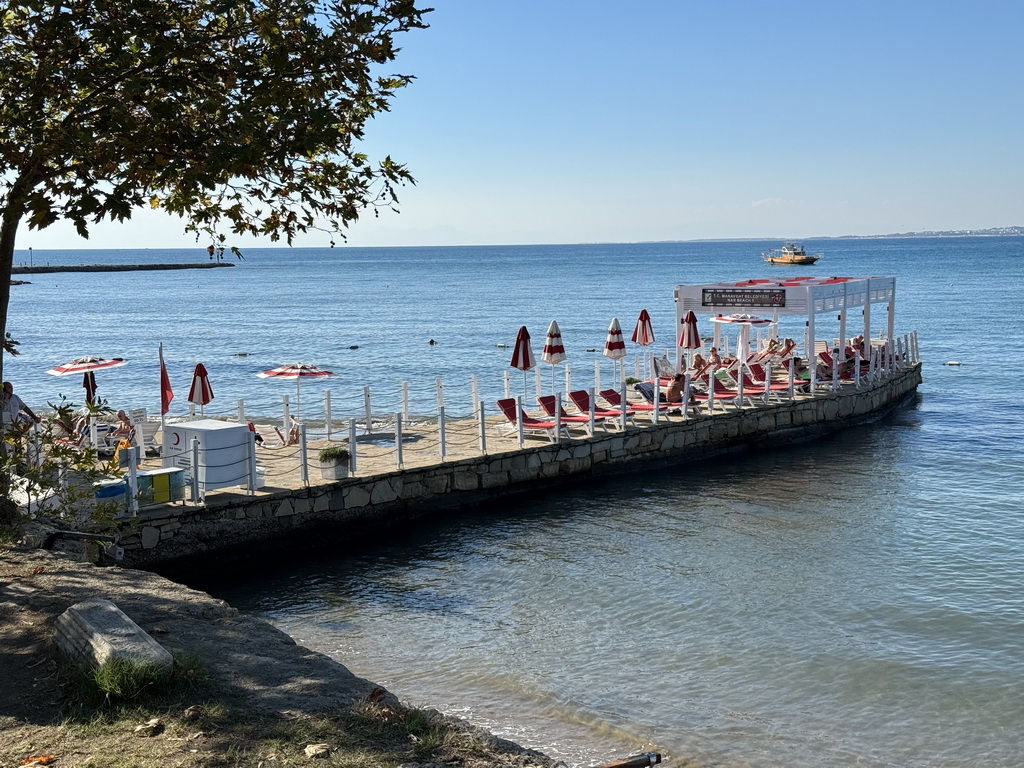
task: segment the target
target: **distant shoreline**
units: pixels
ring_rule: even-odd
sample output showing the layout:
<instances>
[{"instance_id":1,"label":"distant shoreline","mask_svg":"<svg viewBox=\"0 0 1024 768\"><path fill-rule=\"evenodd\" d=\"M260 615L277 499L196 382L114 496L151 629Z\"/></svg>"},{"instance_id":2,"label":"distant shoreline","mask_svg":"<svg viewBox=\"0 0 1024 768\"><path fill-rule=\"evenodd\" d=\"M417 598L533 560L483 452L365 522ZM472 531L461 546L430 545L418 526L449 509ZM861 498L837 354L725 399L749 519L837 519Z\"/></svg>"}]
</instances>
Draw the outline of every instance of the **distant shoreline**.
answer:
<instances>
[{"instance_id":1,"label":"distant shoreline","mask_svg":"<svg viewBox=\"0 0 1024 768\"><path fill-rule=\"evenodd\" d=\"M39 274L65 272L104 272L194 269L209 269L221 267L235 267L234 263L219 262L215 263L202 263L188 264L176 263L103 265L99 264L87 265L57 265L35 266L12 266L12 274Z\"/></svg>"}]
</instances>

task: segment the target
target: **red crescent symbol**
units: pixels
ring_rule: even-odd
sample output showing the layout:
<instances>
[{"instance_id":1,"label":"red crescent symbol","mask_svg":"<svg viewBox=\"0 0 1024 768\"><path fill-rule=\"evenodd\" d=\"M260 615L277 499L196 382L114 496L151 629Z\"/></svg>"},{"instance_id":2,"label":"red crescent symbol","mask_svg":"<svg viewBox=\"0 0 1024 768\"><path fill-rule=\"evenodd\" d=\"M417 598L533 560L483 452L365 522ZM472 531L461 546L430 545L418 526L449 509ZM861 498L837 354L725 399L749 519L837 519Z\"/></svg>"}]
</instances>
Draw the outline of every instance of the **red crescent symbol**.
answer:
<instances>
[{"instance_id":1,"label":"red crescent symbol","mask_svg":"<svg viewBox=\"0 0 1024 768\"><path fill-rule=\"evenodd\" d=\"M177 446L180 442L180 433L172 432L172 445Z\"/></svg>"}]
</instances>

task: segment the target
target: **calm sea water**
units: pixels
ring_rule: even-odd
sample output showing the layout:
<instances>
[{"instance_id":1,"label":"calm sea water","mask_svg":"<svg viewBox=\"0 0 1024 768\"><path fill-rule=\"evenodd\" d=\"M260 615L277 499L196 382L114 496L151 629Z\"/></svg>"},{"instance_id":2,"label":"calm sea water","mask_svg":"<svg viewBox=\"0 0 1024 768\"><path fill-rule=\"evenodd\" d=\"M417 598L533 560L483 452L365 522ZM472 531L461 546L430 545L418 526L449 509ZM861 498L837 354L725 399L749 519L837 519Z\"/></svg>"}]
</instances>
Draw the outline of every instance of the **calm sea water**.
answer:
<instances>
[{"instance_id":1,"label":"calm sea water","mask_svg":"<svg viewBox=\"0 0 1024 768\"><path fill-rule=\"evenodd\" d=\"M193 363L205 362L225 413L242 397L252 412L274 412L284 390L254 373L297 358L332 369L334 407L356 411L366 385L387 411L404 379L410 381L416 410L431 412L435 377L444 377L447 408L469 410L469 374L478 373L485 401L499 395L515 331L525 322L539 343L549 320L557 319L578 377L590 376L610 318L617 315L628 335L641 307L651 311L659 341L671 345L674 285L779 273L897 276L897 333L918 329L926 368L917 401L880 423L800 447L659 471L471 513L344 552L293 551L259 573L192 577L191 582L261 616L409 701L457 714L579 766L646 748L662 750L680 764L704 766L1018 766L1024 763L1024 512L1020 439L1024 426L1017 360L1024 343L1020 312L1024 273L1024 238L807 241L827 257L814 267L770 267L756 253L777 243L741 242L516 247L251 251L238 267L213 271L45 275L14 289L9 326L25 354L5 362L5 374L33 407L64 392L80 400L80 383L48 377L44 369L82 353L126 357L130 364L97 377L111 404L157 407L156 344L162 340L181 415ZM34 252L35 263L204 259L202 252ZM311 409L323 385L302 390ZM820 338L836 334L819 318Z\"/></svg>"}]
</instances>

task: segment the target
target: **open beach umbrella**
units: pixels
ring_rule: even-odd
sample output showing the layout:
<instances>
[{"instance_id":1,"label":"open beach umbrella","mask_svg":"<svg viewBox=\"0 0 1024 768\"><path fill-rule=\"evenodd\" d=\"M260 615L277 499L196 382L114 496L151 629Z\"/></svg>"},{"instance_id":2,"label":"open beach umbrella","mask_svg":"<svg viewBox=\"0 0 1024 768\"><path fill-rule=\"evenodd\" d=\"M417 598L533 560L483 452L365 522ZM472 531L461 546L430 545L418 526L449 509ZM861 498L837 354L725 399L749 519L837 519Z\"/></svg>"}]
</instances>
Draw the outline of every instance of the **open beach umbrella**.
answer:
<instances>
[{"instance_id":1,"label":"open beach umbrella","mask_svg":"<svg viewBox=\"0 0 1024 768\"><path fill-rule=\"evenodd\" d=\"M555 371L554 366L566 360L567 356L565 352L559 327L554 319L550 324L546 335L545 342L541 357L542 361L552 366L552 394L555 390Z\"/></svg>"},{"instance_id":2,"label":"open beach umbrella","mask_svg":"<svg viewBox=\"0 0 1024 768\"><path fill-rule=\"evenodd\" d=\"M744 366L750 354L749 348L750 344L750 327L757 325L766 325L771 323L771 319L747 314L733 314L735 315L720 316L712 318L712 322L723 324L732 324L739 325L740 331L737 353L737 358Z\"/></svg>"},{"instance_id":3,"label":"open beach umbrella","mask_svg":"<svg viewBox=\"0 0 1024 768\"><path fill-rule=\"evenodd\" d=\"M333 376L333 372L321 369L314 365L299 362L295 362L267 371L261 372L255 375L262 378L273 378L294 379L296 383L296 417L298 420L300 413L300 383L303 378L312 378Z\"/></svg>"},{"instance_id":4,"label":"open beach umbrella","mask_svg":"<svg viewBox=\"0 0 1024 768\"><path fill-rule=\"evenodd\" d=\"M641 309L632 337L633 342L645 348L652 345L655 341L655 339L652 322L649 314L646 309ZM644 363L645 367L649 361L649 355L645 355Z\"/></svg>"},{"instance_id":5,"label":"open beach umbrella","mask_svg":"<svg viewBox=\"0 0 1024 768\"><path fill-rule=\"evenodd\" d=\"M207 371L202 363L198 363L195 368L191 386L187 400L192 403L200 405L202 415L204 415L204 406L213 400L214 396Z\"/></svg>"},{"instance_id":6,"label":"open beach umbrella","mask_svg":"<svg viewBox=\"0 0 1024 768\"><path fill-rule=\"evenodd\" d=\"M627 354L624 340L622 334L621 327L617 318L612 318L611 322L608 329L606 340L604 347L603 354L614 362L623 360ZM620 383L623 377L620 374Z\"/></svg>"},{"instance_id":7,"label":"open beach umbrella","mask_svg":"<svg viewBox=\"0 0 1024 768\"><path fill-rule=\"evenodd\" d=\"M535 358L533 354L530 342L531 338L525 325L518 330L511 361L511 367L524 371L524 400L526 393L527 386L526 379L526 372L532 369L536 364Z\"/></svg>"},{"instance_id":8,"label":"open beach umbrella","mask_svg":"<svg viewBox=\"0 0 1024 768\"><path fill-rule=\"evenodd\" d=\"M688 367L692 362L693 351L702 348L703 343L698 331L697 324L697 319L694 312L689 310L683 320L683 326L678 344L679 347L687 350L688 357L687 362Z\"/></svg>"},{"instance_id":9,"label":"open beach umbrella","mask_svg":"<svg viewBox=\"0 0 1024 768\"><path fill-rule=\"evenodd\" d=\"M119 367L125 365L126 361L121 358L108 359L94 356L78 357L69 362L54 367L45 372L55 376L63 376L79 374L83 374L83 385L85 392L86 402L90 404L94 403L96 399L96 392L98 388L94 374L96 370Z\"/></svg>"}]
</instances>

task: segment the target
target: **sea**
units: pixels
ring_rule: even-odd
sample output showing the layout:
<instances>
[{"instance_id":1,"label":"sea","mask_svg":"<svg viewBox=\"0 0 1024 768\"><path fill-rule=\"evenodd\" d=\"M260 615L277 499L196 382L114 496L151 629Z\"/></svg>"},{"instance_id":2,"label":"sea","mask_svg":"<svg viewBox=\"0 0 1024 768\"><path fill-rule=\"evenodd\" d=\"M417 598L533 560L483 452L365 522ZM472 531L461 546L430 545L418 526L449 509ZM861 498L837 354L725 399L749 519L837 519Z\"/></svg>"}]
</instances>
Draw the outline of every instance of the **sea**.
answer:
<instances>
[{"instance_id":1,"label":"sea","mask_svg":"<svg viewBox=\"0 0 1024 768\"><path fill-rule=\"evenodd\" d=\"M161 343L175 395L169 417L184 418L193 367L205 363L216 397L204 413L230 416L242 399L247 414L277 415L285 395L298 399L312 421L321 415L327 389L337 418L360 418L368 396L376 414L397 413L406 382L412 414L436 416L439 385L450 416L470 413L474 382L485 407L511 387L531 394L536 380L508 367L516 331L527 325L538 357L548 323L558 320L574 387L616 375L601 351L613 316L629 338L641 308L652 315L657 349L674 344L674 286L779 275L895 276L895 333L918 331L924 382L913 400L877 422L817 441L636 473L475 509L345 546L293 541L256 571L237 566L181 573L177 577L265 620L414 704L456 715L578 767L646 751L659 751L669 765L733 768L1024 766L1024 483L1021 351L1024 347L1024 237L806 240L807 250L826 254L812 267L768 266L758 254L780 243L751 241L416 248L250 249L230 269L37 274L13 289L8 326L22 354L5 359L4 376L34 409L64 397L81 403L81 381L45 372L82 354L125 358L125 366L98 372L99 393L114 407L159 408L157 346ZM205 261L205 250L18 251L17 263L68 264ZM335 374L298 387L255 374L295 360L317 365ZM565 369L540 364L544 385L561 388ZM802 340L803 323L782 318L779 334ZM818 338L838 336L837 319L817 318ZM640 349L630 343L629 373Z\"/></svg>"}]
</instances>

